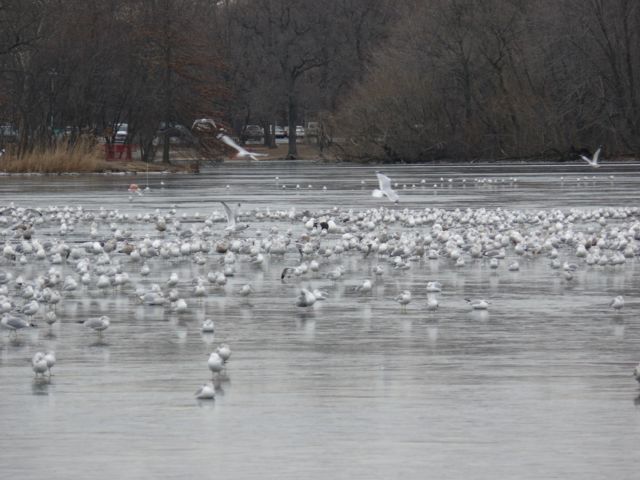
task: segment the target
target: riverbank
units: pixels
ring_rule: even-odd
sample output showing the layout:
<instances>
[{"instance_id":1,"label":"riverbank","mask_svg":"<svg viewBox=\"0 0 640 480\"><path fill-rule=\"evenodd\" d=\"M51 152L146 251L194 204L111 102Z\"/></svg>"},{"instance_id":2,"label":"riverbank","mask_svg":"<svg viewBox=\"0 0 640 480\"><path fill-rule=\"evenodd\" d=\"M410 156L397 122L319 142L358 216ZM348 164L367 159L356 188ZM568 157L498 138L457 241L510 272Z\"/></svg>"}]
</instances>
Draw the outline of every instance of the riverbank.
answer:
<instances>
[{"instance_id":1,"label":"riverbank","mask_svg":"<svg viewBox=\"0 0 640 480\"><path fill-rule=\"evenodd\" d=\"M151 164L140 161L116 161L97 160L84 162L60 165L50 165L36 166L36 168L26 168L22 162L13 162L7 166L7 164L0 164L0 175L53 175L76 174L109 174L132 173L194 173L195 169L189 164L180 165L166 164Z\"/></svg>"},{"instance_id":2,"label":"riverbank","mask_svg":"<svg viewBox=\"0 0 640 480\"><path fill-rule=\"evenodd\" d=\"M0 175L52 175L75 174L171 173L175 174L188 173L198 173L203 167L212 163L248 163L248 158L225 157L214 160L203 159L192 149L175 148L171 153L171 164L158 162L148 163L133 159L134 160L106 160L102 151L94 150L77 150L69 152L65 149L33 154L27 158L17 160L8 153L0 158ZM344 163L336 153L335 148L326 148L321 152L317 145L303 142L297 145L297 160L288 159L288 145L284 143L277 144L275 148L270 148L260 144L250 144L246 146L249 151L267 155L260 156L258 162L267 163L271 161ZM519 159L483 159L465 160L443 159L426 162L430 165L553 165L558 166L587 165L579 160L564 160L541 158ZM640 160L633 156L621 156L614 158L603 159L602 165L636 163ZM380 162L368 162L363 159L351 161L356 164L377 164ZM396 162L392 165L412 165L404 162Z\"/></svg>"},{"instance_id":3,"label":"riverbank","mask_svg":"<svg viewBox=\"0 0 640 480\"><path fill-rule=\"evenodd\" d=\"M191 148L173 148L170 157L171 163L154 162L150 163L142 162L134 152L133 159L127 160L116 159L112 160L106 160L103 150L92 145L84 145L78 144L74 149L68 149L62 145L42 151L33 152L19 159L14 156L10 149L0 157L0 174L45 174L86 173L120 173L125 172L132 173L139 172L197 173L202 166L214 162L246 162L248 158L225 157L217 159L204 159L199 152ZM260 157L260 161L279 160L287 160L288 150L288 144L279 144L273 149L260 144L246 146L250 151L267 155ZM328 149L321 153L316 145L301 143L297 145L298 151L297 160L321 160L336 161L335 156Z\"/></svg>"},{"instance_id":4,"label":"riverbank","mask_svg":"<svg viewBox=\"0 0 640 480\"><path fill-rule=\"evenodd\" d=\"M178 164L152 163L148 163L140 161L108 161L102 160L97 163L95 173L143 173L147 172L154 173L194 173L195 169L191 164Z\"/></svg>"}]
</instances>

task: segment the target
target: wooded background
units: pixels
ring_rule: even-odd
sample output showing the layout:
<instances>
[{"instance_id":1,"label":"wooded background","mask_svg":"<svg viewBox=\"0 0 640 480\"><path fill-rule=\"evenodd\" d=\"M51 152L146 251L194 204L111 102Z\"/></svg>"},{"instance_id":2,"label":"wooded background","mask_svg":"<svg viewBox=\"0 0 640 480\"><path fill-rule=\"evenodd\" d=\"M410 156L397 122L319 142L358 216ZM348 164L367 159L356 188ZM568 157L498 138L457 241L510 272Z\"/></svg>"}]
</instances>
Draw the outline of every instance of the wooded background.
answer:
<instances>
[{"instance_id":1,"label":"wooded background","mask_svg":"<svg viewBox=\"0 0 640 480\"><path fill-rule=\"evenodd\" d=\"M333 140L343 158L390 161L422 161L438 159L566 157L571 147L593 149L602 144L607 155L637 154L640 146L640 1L634 0L71 0L0 0L0 124L15 126L20 138L13 148L20 153L50 145L60 128L100 135L109 127L125 121L131 126L130 135L141 147L145 159L163 125L188 125L201 116L227 123L238 135L246 124L289 125L289 130L310 121L321 121L325 141ZM290 138L289 156L296 157L296 138Z\"/></svg>"}]
</instances>

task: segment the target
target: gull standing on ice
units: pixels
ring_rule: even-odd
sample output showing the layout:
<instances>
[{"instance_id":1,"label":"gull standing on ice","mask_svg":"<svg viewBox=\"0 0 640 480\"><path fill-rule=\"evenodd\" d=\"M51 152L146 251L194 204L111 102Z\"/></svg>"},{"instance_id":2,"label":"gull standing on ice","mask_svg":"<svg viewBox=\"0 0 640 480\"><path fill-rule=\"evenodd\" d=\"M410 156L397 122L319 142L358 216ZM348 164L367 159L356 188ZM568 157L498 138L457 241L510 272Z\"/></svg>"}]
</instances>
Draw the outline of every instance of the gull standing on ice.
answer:
<instances>
[{"instance_id":1,"label":"gull standing on ice","mask_svg":"<svg viewBox=\"0 0 640 480\"><path fill-rule=\"evenodd\" d=\"M38 326L27 321L22 318L12 316L8 314L4 314L0 322L1 325L11 331L17 339L17 331L24 328L32 327L36 327Z\"/></svg>"},{"instance_id":2,"label":"gull standing on ice","mask_svg":"<svg viewBox=\"0 0 640 480\"><path fill-rule=\"evenodd\" d=\"M109 317L105 315L98 318L92 318L82 321L76 322L83 324L85 327L90 328L98 333L99 336L102 336L102 331L106 330L110 326L110 321Z\"/></svg>"},{"instance_id":3,"label":"gull standing on ice","mask_svg":"<svg viewBox=\"0 0 640 480\"><path fill-rule=\"evenodd\" d=\"M624 297L621 295L619 295L614 298L610 302L609 306L615 309L615 310L619 310L623 308L625 304Z\"/></svg>"},{"instance_id":4,"label":"gull standing on ice","mask_svg":"<svg viewBox=\"0 0 640 480\"><path fill-rule=\"evenodd\" d=\"M473 310L487 310L489 306L489 302L487 300L481 299L477 299L473 300L469 299L465 299L470 305Z\"/></svg>"},{"instance_id":5,"label":"gull standing on ice","mask_svg":"<svg viewBox=\"0 0 640 480\"><path fill-rule=\"evenodd\" d=\"M224 362L221 356L216 352L212 352L209 356L208 362L208 366L213 375L217 373L221 372L224 366Z\"/></svg>"},{"instance_id":6,"label":"gull standing on ice","mask_svg":"<svg viewBox=\"0 0 640 480\"><path fill-rule=\"evenodd\" d=\"M55 352L51 351L49 351L44 355L44 359L46 362L49 375L50 376L52 375L51 370L55 364L56 362Z\"/></svg>"},{"instance_id":7,"label":"gull standing on ice","mask_svg":"<svg viewBox=\"0 0 640 480\"><path fill-rule=\"evenodd\" d=\"M223 343L216 349L216 353L219 355L223 362L224 363L226 363L229 359L231 355L231 350L227 343Z\"/></svg>"},{"instance_id":8,"label":"gull standing on ice","mask_svg":"<svg viewBox=\"0 0 640 480\"><path fill-rule=\"evenodd\" d=\"M365 294L371 292L372 288L372 284L371 280L367 279L365 279L360 285L356 287L356 291L361 294Z\"/></svg>"},{"instance_id":9,"label":"gull standing on ice","mask_svg":"<svg viewBox=\"0 0 640 480\"><path fill-rule=\"evenodd\" d=\"M299 307L309 307L313 305L317 300L316 296L309 290L305 288L301 288L299 295L295 304Z\"/></svg>"},{"instance_id":10,"label":"gull standing on ice","mask_svg":"<svg viewBox=\"0 0 640 480\"><path fill-rule=\"evenodd\" d=\"M405 290L399 294L395 299L395 301L399 303L401 306L401 311L406 311L406 305L408 305L411 301L411 293L409 290Z\"/></svg>"},{"instance_id":11,"label":"gull standing on ice","mask_svg":"<svg viewBox=\"0 0 640 480\"><path fill-rule=\"evenodd\" d=\"M242 286L239 292L240 296L245 297L246 297L252 294L254 291L251 285L252 284L246 284Z\"/></svg>"},{"instance_id":12,"label":"gull standing on ice","mask_svg":"<svg viewBox=\"0 0 640 480\"><path fill-rule=\"evenodd\" d=\"M209 383L203 384L195 393L196 398L200 400L210 400L215 398L215 390L213 385L210 381Z\"/></svg>"},{"instance_id":13,"label":"gull standing on ice","mask_svg":"<svg viewBox=\"0 0 640 480\"><path fill-rule=\"evenodd\" d=\"M215 325L213 320L211 319L205 319L201 327L201 331L205 333L214 333L215 329Z\"/></svg>"},{"instance_id":14,"label":"gull standing on ice","mask_svg":"<svg viewBox=\"0 0 640 480\"><path fill-rule=\"evenodd\" d=\"M36 376L39 374L43 376L49 370L45 356L44 352L37 352L32 358L32 368Z\"/></svg>"},{"instance_id":15,"label":"gull standing on ice","mask_svg":"<svg viewBox=\"0 0 640 480\"><path fill-rule=\"evenodd\" d=\"M431 297L427 299L427 303L426 307L428 311L433 311L437 310L439 305L438 301L435 297Z\"/></svg>"}]
</instances>

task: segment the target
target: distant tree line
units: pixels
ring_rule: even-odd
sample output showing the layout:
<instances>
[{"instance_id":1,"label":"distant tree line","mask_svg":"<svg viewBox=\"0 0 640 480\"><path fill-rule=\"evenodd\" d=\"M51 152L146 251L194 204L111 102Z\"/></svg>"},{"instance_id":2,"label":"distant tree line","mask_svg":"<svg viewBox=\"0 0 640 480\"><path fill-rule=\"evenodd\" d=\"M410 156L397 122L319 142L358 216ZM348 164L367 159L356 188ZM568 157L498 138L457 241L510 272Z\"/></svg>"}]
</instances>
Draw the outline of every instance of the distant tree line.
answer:
<instances>
[{"instance_id":1,"label":"distant tree line","mask_svg":"<svg viewBox=\"0 0 640 480\"><path fill-rule=\"evenodd\" d=\"M407 8L401 20L391 27L390 38L376 53L368 75L353 91L341 108L344 128L350 132L352 140L346 147L350 155L391 160L419 160L443 158L520 158L545 156L563 159L580 148L594 150L602 143L605 154L638 153L640 145L640 2L632 0L416 0L403 3Z\"/></svg>"},{"instance_id":2,"label":"distant tree line","mask_svg":"<svg viewBox=\"0 0 640 480\"><path fill-rule=\"evenodd\" d=\"M266 142L270 144L269 125L289 126L289 157L297 157L295 126L311 120L321 122L325 141L334 141L340 155L347 159L401 161L461 158L565 157L572 147L594 149L602 143L607 154L638 152L640 145L640 3L636 0L35 0L0 0L0 124L14 124L19 136L14 148L18 154L50 146L60 129L71 126L70 135L95 134L109 137L118 123L129 123L129 135L140 145L145 159L153 158L160 134L163 160L169 161L168 137L174 125L190 125L196 118L207 117L227 124L239 135L247 123L265 126Z\"/></svg>"}]
</instances>

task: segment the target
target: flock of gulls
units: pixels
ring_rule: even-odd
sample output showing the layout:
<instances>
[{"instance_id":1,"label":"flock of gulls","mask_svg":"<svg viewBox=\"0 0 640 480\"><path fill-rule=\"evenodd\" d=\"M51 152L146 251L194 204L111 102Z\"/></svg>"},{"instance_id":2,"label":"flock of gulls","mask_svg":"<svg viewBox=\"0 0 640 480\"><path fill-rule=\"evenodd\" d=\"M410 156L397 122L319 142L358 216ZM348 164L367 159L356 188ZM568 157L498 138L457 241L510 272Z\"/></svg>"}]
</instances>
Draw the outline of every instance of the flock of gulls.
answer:
<instances>
[{"instance_id":1,"label":"flock of gulls","mask_svg":"<svg viewBox=\"0 0 640 480\"><path fill-rule=\"evenodd\" d=\"M29 208L12 205L0 210L0 233L4 239L0 268L0 324L14 340L24 330L66 321L58 316L58 306L79 291L99 292L106 296L122 295L143 306L162 307L178 315L188 311L191 300L219 294L249 297L255 292L250 279L235 291L223 290L241 262L248 262L257 268L269 269L268 257L279 257L289 264L281 271L271 273L281 282L298 287L291 308L312 308L316 302L331 301L331 293L308 285L313 277L336 283L347 277L358 282L355 291L365 296L390 272L417 268L421 260L443 260L450 269L462 269L474 261L486 261L491 269L504 268L502 261L509 255L508 271L519 271L521 261L544 262L567 282L572 282L577 269L620 266L640 255L640 209L635 206L589 209L554 209L539 211L477 208L473 209L403 208L390 178L377 172L378 187L371 196L388 199L390 206L361 209L332 208L321 211L272 210L268 208L242 211L239 204L222 201L209 215L178 213L175 206L164 211L157 209L132 215L113 209L86 210L80 206ZM207 363L212 378L194 393L198 400L214 400L217 379L224 372L232 350L225 342L210 353ZM54 351L36 351L30 360L35 377L50 376L57 359ZM434 279L425 285L426 303L417 306L427 311L439 310L439 295L446 286ZM99 336L107 335L111 320L107 314L75 322ZM203 274L187 279L165 270L169 260L191 263ZM415 291L404 290L388 300L397 302L399 315L411 305ZM347 270L341 260L346 256L366 259L366 270ZM465 298L469 310L489 310L492 304L487 298ZM616 311L623 309L626 301L620 294L611 300L609 307ZM202 333L215 331L214 319L206 317L201 326ZM33 276L25 276L27 265L38 265ZM640 363L632 373L640 383ZM597 166L599 150L589 162ZM66 241L72 235L84 241Z\"/></svg>"}]
</instances>

